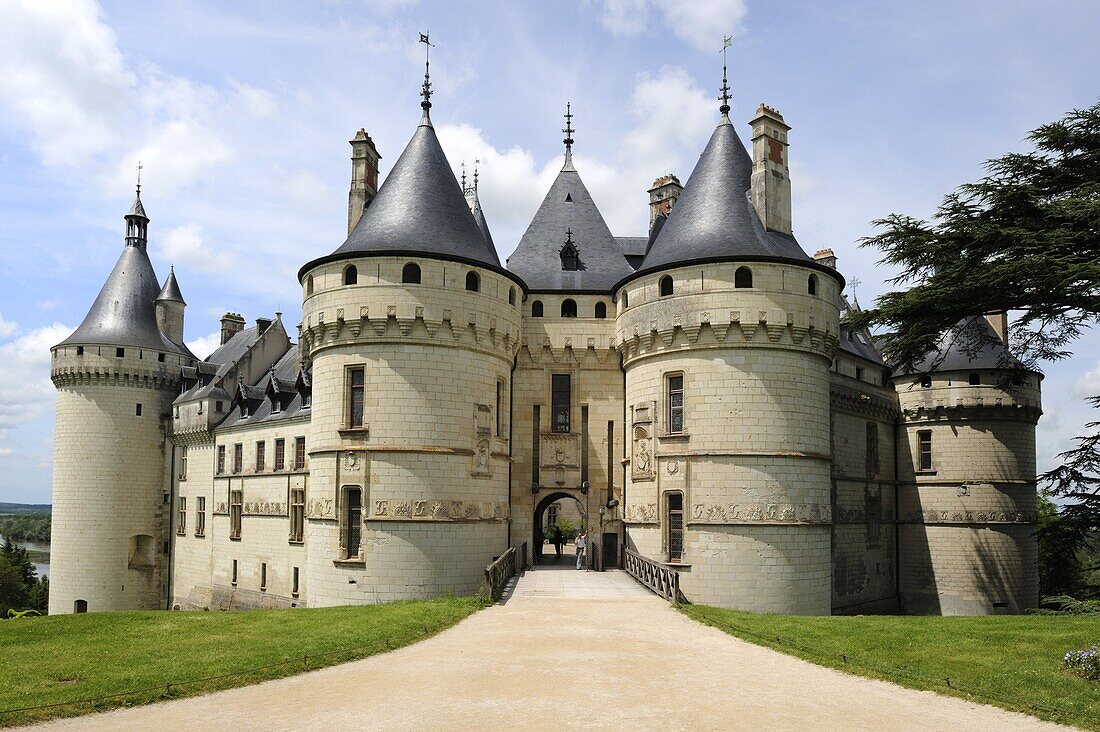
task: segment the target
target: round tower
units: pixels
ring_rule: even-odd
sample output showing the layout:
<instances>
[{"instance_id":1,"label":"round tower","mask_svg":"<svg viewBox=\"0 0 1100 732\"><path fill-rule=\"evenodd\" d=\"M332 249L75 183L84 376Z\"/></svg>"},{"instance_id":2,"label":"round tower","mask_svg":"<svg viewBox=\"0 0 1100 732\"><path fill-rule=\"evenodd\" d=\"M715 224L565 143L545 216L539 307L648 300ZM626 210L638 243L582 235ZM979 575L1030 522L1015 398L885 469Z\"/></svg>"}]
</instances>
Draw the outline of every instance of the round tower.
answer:
<instances>
[{"instance_id":1,"label":"round tower","mask_svg":"<svg viewBox=\"0 0 1100 732\"><path fill-rule=\"evenodd\" d=\"M962 320L948 331L936 352L912 370L892 377L903 414L898 439L899 529L899 589L901 608L906 613L955 615L1018 613L1038 605L1035 428L1041 413L1041 374L1025 368L1007 350L1005 328L996 329L985 317L977 316Z\"/></svg>"},{"instance_id":2,"label":"round tower","mask_svg":"<svg viewBox=\"0 0 1100 732\"><path fill-rule=\"evenodd\" d=\"M50 614L160 607L166 583L167 507L165 497L172 447L165 441L171 403L177 389L180 369L195 360L185 346L168 338L158 327L155 303L160 288L146 251L148 218L140 201L140 191L126 217L127 232L124 250L83 322L71 336L52 349L51 376L57 392L52 503Z\"/></svg>"},{"instance_id":3,"label":"round tower","mask_svg":"<svg viewBox=\"0 0 1100 732\"><path fill-rule=\"evenodd\" d=\"M788 223L786 231L767 228L749 196L754 166L779 164L786 172L786 125L773 127L763 160L750 159L722 106L722 118L680 196L637 271L617 285L617 342L626 374L626 427L631 439L624 511L628 549L681 569L681 592L692 602L763 612L826 614L831 612L829 366L837 345L841 276L807 256L789 231L789 211L775 220ZM762 201L790 201L783 193L761 192ZM788 179L768 175L760 185L789 185Z\"/></svg>"},{"instance_id":4,"label":"round tower","mask_svg":"<svg viewBox=\"0 0 1100 732\"><path fill-rule=\"evenodd\" d=\"M362 603L475 592L483 581L485 566L508 547L509 403L511 373L518 344L523 281L505 271L467 203L442 150L428 114L430 104L425 93L424 114L412 138L343 245L329 255L306 264L298 273L304 289L301 353L312 365L313 403L309 439L308 507L310 606Z\"/></svg>"}]
</instances>

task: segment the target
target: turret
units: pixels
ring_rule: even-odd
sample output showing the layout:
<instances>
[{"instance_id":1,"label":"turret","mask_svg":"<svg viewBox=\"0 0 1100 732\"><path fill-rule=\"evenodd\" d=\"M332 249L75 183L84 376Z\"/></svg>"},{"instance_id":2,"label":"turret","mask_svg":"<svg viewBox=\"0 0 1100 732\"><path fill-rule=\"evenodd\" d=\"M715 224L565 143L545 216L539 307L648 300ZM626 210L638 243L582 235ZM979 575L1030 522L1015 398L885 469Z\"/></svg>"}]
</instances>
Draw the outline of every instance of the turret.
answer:
<instances>
[{"instance_id":1,"label":"turret","mask_svg":"<svg viewBox=\"0 0 1100 732\"><path fill-rule=\"evenodd\" d=\"M175 344L182 344L184 335L184 313L186 306L175 275L173 266L155 302L157 324L162 333Z\"/></svg>"}]
</instances>

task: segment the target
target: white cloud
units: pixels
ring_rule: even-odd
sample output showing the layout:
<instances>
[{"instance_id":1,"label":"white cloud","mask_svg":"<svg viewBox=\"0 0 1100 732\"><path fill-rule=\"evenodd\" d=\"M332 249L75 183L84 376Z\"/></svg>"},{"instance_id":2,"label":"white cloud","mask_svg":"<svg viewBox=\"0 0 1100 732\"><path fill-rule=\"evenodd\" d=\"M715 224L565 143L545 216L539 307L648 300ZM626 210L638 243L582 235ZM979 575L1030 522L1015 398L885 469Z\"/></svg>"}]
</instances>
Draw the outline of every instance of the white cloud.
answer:
<instances>
[{"instance_id":1,"label":"white cloud","mask_svg":"<svg viewBox=\"0 0 1100 732\"><path fill-rule=\"evenodd\" d=\"M649 28L649 19L656 18L658 22L653 25L670 30L677 36L700 51L719 51L724 35L738 35L742 30L742 22L747 13L746 0L691 0L687 2L663 2L659 0L605 0L600 19L602 25L614 35L627 36L638 35Z\"/></svg>"},{"instance_id":2,"label":"white cloud","mask_svg":"<svg viewBox=\"0 0 1100 732\"><path fill-rule=\"evenodd\" d=\"M11 448L0 448L0 457L8 457L14 455L14 450Z\"/></svg>"},{"instance_id":3,"label":"white cloud","mask_svg":"<svg viewBox=\"0 0 1100 732\"><path fill-rule=\"evenodd\" d=\"M187 347L200 359L204 359L217 348L221 345L220 336L220 331L216 331L208 335L186 342Z\"/></svg>"},{"instance_id":4,"label":"white cloud","mask_svg":"<svg viewBox=\"0 0 1100 732\"><path fill-rule=\"evenodd\" d=\"M236 265L236 256L231 252L214 248L205 238L202 226L194 223L189 223L167 230L161 237L154 239L153 248L155 254L174 265L195 269L206 272L230 272Z\"/></svg>"},{"instance_id":5,"label":"white cloud","mask_svg":"<svg viewBox=\"0 0 1100 732\"><path fill-rule=\"evenodd\" d=\"M1073 385L1073 392L1075 396L1082 397L1086 397L1100 395L1100 361L1098 361L1094 367L1078 376Z\"/></svg>"},{"instance_id":6,"label":"white cloud","mask_svg":"<svg viewBox=\"0 0 1100 732\"><path fill-rule=\"evenodd\" d=\"M11 321L6 321L0 313L0 337L8 337L15 334L18 330L18 323Z\"/></svg>"},{"instance_id":7,"label":"white cloud","mask_svg":"<svg viewBox=\"0 0 1100 732\"><path fill-rule=\"evenodd\" d=\"M7 441L11 435L9 430L31 421L50 410L54 400L54 388L50 379L50 348L65 339L72 332L73 328L56 323L27 332L11 341L0 343L0 361L3 365L4 377L0 382L0 442Z\"/></svg>"}]
</instances>

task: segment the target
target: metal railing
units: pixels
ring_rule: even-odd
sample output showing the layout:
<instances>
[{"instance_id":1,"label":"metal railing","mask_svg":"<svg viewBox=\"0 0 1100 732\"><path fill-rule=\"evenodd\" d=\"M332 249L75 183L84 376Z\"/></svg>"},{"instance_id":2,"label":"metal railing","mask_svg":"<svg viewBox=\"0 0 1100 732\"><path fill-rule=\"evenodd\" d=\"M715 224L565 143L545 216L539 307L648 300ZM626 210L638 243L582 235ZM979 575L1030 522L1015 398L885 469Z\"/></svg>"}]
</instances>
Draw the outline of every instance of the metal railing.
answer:
<instances>
[{"instance_id":1,"label":"metal railing","mask_svg":"<svg viewBox=\"0 0 1100 732\"><path fill-rule=\"evenodd\" d=\"M679 588L679 572L675 570L623 547L624 563L624 569L639 582L660 596L673 603L678 603L683 601Z\"/></svg>"},{"instance_id":2,"label":"metal railing","mask_svg":"<svg viewBox=\"0 0 1100 732\"><path fill-rule=\"evenodd\" d=\"M508 548L503 554L487 566L485 571L486 585L486 591L490 599L495 602L500 599L509 579L517 573L517 552L515 546Z\"/></svg>"}]
</instances>

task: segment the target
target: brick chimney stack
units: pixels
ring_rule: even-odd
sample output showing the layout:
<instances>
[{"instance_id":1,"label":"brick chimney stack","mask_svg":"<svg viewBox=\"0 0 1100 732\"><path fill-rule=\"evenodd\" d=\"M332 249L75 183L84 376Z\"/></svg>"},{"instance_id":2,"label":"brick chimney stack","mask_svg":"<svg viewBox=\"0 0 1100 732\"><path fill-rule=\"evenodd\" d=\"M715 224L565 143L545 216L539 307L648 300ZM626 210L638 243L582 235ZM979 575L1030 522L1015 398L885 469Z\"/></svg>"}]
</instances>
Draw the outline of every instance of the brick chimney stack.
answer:
<instances>
[{"instance_id":1,"label":"brick chimney stack","mask_svg":"<svg viewBox=\"0 0 1100 732\"><path fill-rule=\"evenodd\" d=\"M773 108L761 103L750 123L752 127L752 154L753 166L751 178L751 199L761 221L768 230L786 234L792 234L791 199L791 188L788 158L788 132L791 128L786 125L781 114Z\"/></svg>"},{"instance_id":2,"label":"brick chimney stack","mask_svg":"<svg viewBox=\"0 0 1100 732\"><path fill-rule=\"evenodd\" d=\"M658 216L663 214L667 217L683 189L682 185L676 176L670 173L655 180L652 186L648 191L650 198L650 231Z\"/></svg>"},{"instance_id":3,"label":"brick chimney stack","mask_svg":"<svg viewBox=\"0 0 1100 732\"><path fill-rule=\"evenodd\" d=\"M223 345L229 341L235 334L244 330L245 322L244 318L238 313L227 312L221 319L221 344Z\"/></svg>"},{"instance_id":4,"label":"brick chimney stack","mask_svg":"<svg viewBox=\"0 0 1100 732\"><path fill-rule=\"evenodd\" d=\"M350 142L353 149L352 160L352 175L349 196L348 224L349 235L360 219L366 206L378 190L378 163L380 156L370 137L362 127Z\"/></svg>"},{"instance_id":5,"label":"brick chimney stack","mask_svg":"<svg viewBox=\"0 0 1100 732\"><path fill-rule=\"evenodd\" d=\"M1003 311L986 313L985 317L999 337L1003 344L1008 345L1008 319L1007 312Z\"/></svg>"},{"instance_id":6,"label":"brick chimney stack","mask_svg":"<svg viewBox=\"0 0 1100 732\"><path fill-rule=\"evenodd\" d=\"M837 265L837 257L831 248L827 248L825 249L817 250L813 256L814 260L820 264L835 269Z\"/></svg>"}]
</instances>

